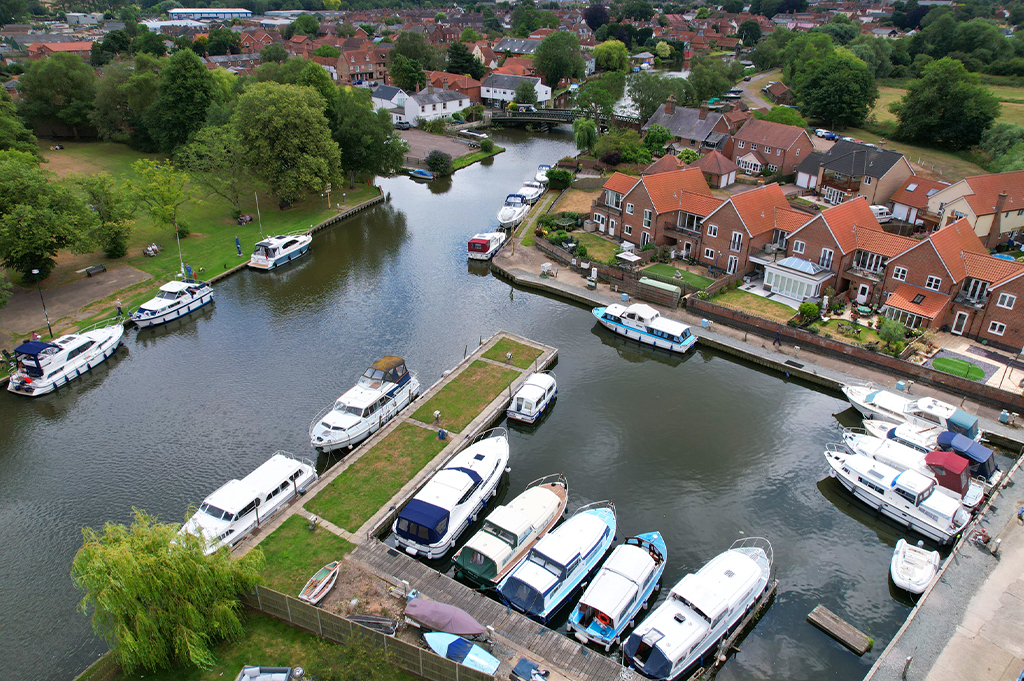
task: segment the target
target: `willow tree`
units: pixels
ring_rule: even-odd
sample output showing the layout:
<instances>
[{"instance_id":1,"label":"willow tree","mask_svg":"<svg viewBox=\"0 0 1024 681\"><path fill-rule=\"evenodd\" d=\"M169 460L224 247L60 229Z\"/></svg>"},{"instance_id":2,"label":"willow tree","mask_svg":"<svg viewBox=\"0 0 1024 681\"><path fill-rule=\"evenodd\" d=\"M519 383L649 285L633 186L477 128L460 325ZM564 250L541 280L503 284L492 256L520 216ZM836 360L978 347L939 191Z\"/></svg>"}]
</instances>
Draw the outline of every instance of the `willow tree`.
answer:
<instances>
[{"instance_id":1,"label":"willow tree","mask_svg":"<svg viewBox=\"0 0 1024 681\"><path fill-rule=\"evenodd\" d=\"M139 670L154 670L172 665L192 665L207 669L216 661L211 647L221 639L238 639L244 632L239 618L240 595L250 592L260 580L259 574L265 560L257 548L236 561L225 548L206 556L200 539L191 535L178 536L178 525L158 522L154 517L136 509L131 526L109 523L99 532L90 528L83 528L83 544L74 558L71 575L76 586L86 592L78 607L85 614L91 610L93 629L110 644L118 663L127 675Z\"/></svg>"}]
</instances>

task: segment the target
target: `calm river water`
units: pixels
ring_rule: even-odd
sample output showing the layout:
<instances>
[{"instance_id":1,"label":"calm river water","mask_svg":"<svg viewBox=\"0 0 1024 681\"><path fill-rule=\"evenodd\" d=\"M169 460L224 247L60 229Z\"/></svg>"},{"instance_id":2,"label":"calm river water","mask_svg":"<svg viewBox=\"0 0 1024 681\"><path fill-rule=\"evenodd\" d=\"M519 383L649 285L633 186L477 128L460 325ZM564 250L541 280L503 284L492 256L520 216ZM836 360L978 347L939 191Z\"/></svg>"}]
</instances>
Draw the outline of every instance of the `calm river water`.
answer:
<instances>
[{"instance_id":1,"label":"calm river water","mask_svg":"<svg viewBox=\"0 0 1024 681\"><path fill-rule=\"evenodd\" d=\"M569 132L532 136L510 131L494 136L509 151L427 187L403 177L382 181L393 201L315 236L312 256L274 273L243 272L217 284L217 303L188 321L154 332L130 333L119 357L54 395L33 400L0 393L0 667L23 679L70 679L106 648L75 608L79 597L69 578L70 563L81 540L81 527L129 521L133 505L173 521L227 479L244 476L279 448L308 456L307 426L313 416L351 385L367 364L385 353L402 355L428 386L484 337L504 328L558 347L559 401L549 416L533 431L512 430L510 496L541 475L562 471L569 477L571 506L611 498L619 511L619 537L658 529L666 536L668 554L667 587L744 536L765 536L773 543L780 588L776 601L719 678L859 679L909 611L889 594L887 568L898 531L863 511L826 478L823 445L838 438L834 414L847 410L841 398L702 348L682 361L622 341L597 328L589 311L511 287L466 262L465 243L474 232L487 231L504 197L543 164L572 151ZM859 660L803 620L821 602L877 639L875 651Z\"/></svg>"}]
</instances>

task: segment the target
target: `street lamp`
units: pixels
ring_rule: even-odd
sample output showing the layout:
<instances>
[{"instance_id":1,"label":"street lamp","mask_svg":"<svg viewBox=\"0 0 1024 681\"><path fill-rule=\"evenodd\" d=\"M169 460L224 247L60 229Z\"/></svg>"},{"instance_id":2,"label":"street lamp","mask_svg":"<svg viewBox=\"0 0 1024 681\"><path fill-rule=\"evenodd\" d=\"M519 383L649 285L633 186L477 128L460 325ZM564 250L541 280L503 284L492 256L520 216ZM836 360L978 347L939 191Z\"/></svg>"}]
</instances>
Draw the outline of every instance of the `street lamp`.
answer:
<instances>
[{"instance_id":1,"label":"street lamp","mask_svg":"<svg viewBox=\"0 0 1024 681\"><path fill-rule=\"evenodd\" d=\"M53 333L48 316L45 305L38 276L40 272L38 269L31 270L31 274L36 277L37 281L37 289L39 293L43 309L51 339L53 339Z\"/></svg>"}]
</instances>

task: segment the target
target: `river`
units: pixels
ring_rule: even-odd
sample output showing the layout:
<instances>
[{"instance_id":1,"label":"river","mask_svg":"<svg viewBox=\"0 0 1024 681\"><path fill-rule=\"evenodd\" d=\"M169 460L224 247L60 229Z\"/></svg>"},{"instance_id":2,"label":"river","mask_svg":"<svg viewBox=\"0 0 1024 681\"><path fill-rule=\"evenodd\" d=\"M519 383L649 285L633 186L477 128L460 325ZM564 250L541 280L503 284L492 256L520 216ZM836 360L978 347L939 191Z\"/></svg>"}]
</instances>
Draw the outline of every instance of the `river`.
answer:
<instances>
[{"instance_id":1,"label":"river","mask_svg":"<svg viewBox=\"0 0 1024 681\"><path fill-rule=\"evenodd\" d=\"M568 130L539 135L510 131L493 134L507 152L427 186L401 176L381 181L393 201L315 235L311 256L272 273L245 271L216 284L216 304L169 328L130 333L118 357L55 394L36 399L0 394L0 539L3 587L0 596L0 667L23 679L70 679L106 648L75 607L80 597L68 575L83 527L128 521L135 506L172 522L224 481L247 474L277 449L311 455L306 434L309 420L353 383L368 363L385 354L401 355L428 386L483 338L503 328L560 348L558 403L537 429L512 429L510 496L537 477L561 471L569 478L571 506L612 498L619 517L619 537L660 529L668 543L667 587L744 536L766 536L773 544L780 587L777 600L718 678L860 679L910 610L889 593L887 574L892 547L901 532L858 507L826 475L823 446L837 439L837 414L848 406L837 396L700 347L684 360L645 350L597 328L589 310L516 289L466 261L466 240L475 232L488 231L504 198L537 168L574 151ZM875 650L860 660L803 620L821 602L875 638Z\"/></svg>"}]
</instances>

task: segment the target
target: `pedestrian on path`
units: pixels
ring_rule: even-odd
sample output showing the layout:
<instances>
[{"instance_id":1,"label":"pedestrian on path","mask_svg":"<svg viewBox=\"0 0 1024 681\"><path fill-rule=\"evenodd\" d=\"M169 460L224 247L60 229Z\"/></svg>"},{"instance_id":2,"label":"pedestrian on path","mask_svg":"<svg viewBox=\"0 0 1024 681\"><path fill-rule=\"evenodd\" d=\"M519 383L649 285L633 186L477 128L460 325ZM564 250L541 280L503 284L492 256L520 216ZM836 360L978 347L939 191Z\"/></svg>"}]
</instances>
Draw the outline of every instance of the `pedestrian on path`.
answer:
<instances>
[{"instance_id":1,"label":"pedestrian on path","mask_svg":"<svg viewBox=\"0 0 1024 681\"><path fill-rule=\"evenodd\" d=\"M773 346L781 348L782 344L780 332L778 330L773 341Z\"/></svg>"},{"instance_id":2,"label":"pedestrian on path","mask_svg":"<svg viewBox=\"0 0 1024 681\"><path fill-rule=\"evenodd\" d=\"M115 304L116 304L118 317L123 317L124 315L122 308L122 303L120 299L121 298L117 298Z\"/></svg>"}]
</instances>

